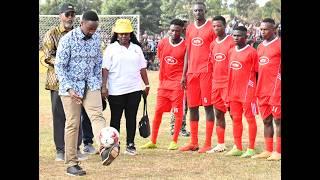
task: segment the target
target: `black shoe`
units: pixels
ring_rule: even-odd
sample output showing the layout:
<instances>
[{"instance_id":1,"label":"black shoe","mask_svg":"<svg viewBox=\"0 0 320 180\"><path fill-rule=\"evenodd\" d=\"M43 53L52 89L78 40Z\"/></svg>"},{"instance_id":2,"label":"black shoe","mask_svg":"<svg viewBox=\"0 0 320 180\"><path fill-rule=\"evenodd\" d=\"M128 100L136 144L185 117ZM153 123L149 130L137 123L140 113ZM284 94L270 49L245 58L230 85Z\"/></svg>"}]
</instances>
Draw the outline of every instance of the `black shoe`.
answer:
<instances>
[{"instance_id":1,"label":"black shoe","mask_svg":"<svg viewBox=\"0 0 320 180\"><path fill-rule=\"evenodd\" d=\"M67 173L65 174L72 176L81 176L86 175L86 171L84 171L79 165L75 165L67 168Z\"/></svg>"},{"instance_id":2,"label":"black shoe","mask_svg":"<svg viewBox=\"0 0 320 180\"><path fill-rule=\"evenodd\" d=\"M119 154L120 150L120 146L117 144L115 144L109 148L104 148L100 153L100 155L102 159L102 164L106 166L110 165L113 161Z\"/></svg>"},{"instance_id":3,"label":"black shoe","mask_svg":"<svg viewBox=\"0 0 320 180\"><path fill-rule=\"evenodd\" d=\"M182 129L180 132L181 135L185 137L189 137L190 136L190 132L186 131L188 130Z\"/></svg>"},{"instance_id":4,"label":"black shoe","mask_svg":"<svg viewBox=\"0 0 320 180\"><path fill-rule=\"evenodd\" d=\"M136 149L134 143L129 143L129 145L127 145L125 153L126 154L132 155L136 155L137 154Z\"/></svg>"}]
</instances>

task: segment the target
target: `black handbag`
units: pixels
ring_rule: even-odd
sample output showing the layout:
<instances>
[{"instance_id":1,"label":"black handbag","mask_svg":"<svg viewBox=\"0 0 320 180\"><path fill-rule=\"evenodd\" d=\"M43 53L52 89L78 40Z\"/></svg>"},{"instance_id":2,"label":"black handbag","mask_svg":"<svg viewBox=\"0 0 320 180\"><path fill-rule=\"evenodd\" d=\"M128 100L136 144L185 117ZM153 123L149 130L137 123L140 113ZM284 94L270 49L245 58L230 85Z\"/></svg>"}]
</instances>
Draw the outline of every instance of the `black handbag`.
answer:
<instances>
[{"instance_id":1,"label":"black handbag","mask_svg":"<svg viewBox=\"0 0 320 180\"><path fill-rule=\"evenodd\" d=\"M147 97L144 91L143 91L142 95L144 100L144 103L143 116L139 122L139 132L141 137L146 138L150 136L150 127L148 115L147 110Z\"/></svg>"}]
</instances>

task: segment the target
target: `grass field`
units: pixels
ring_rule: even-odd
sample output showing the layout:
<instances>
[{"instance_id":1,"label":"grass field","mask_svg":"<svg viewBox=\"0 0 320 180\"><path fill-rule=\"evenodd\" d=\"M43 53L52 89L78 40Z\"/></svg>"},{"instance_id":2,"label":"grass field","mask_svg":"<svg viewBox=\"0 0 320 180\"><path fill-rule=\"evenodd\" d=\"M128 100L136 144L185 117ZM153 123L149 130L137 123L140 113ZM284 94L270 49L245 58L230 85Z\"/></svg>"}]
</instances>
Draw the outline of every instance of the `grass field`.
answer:
<instances>
[{"instance_id":1,"label":"grass field","mask_svg":"<svg viewBox=\"0 0 320 180\"><path fill-rule=\"evenodd\" d=\"M135 139L138 155L132 156L124 155L122 151L120 155L110 166L101 166L100 155L90 155L88 160L82 162L81 166L87 171L87 175L78 179L219 179L223 180L234 179L256 179L258 180L281 179L281 162L270 162L265 160L243 159L236 157L226 157L222 154L200 154L196 152L188 152L170 151L166 149L171 141L170 131L169 114L165 113L160 127L158 139L158 149L152 150L144 150L137 148L149 140L139 136L138 128ZM72 177L65 175L65 166L63 162L55 162L55 149L53 139L51 109L49 91L44 90L45 76L45 69L40 64L39 99L39 136L40 150L39 175L40 179L71 179ZM148 111L151 122L154 114L156 91L158 84L158 71L148 71L149 79L151 86L150 94L148 98ZM263 131L263 124L260 118L257 118L258 134L257 132L256 147L257 151L261 152L264 146ZM205 120L204 109L200 107L199 141L201 147L205 139ZM226 117L226 134L225 141L228 148L232 148L232 122L228 115ZM244 148L246 148L248 143L248 132L246 120L242 120L244 125L243 140ZM125 119L123 118L121 124L121 130L120 141L125 142ZM109 107L103 112L108 125L110 120L110 112ZM179 136L178 144L181 146L187 142L189 138ZM142 115L143 104L141 101L137 118L137 122ZM213 136L213 145L216 145L217 141L216 135L214 129ZM125 149L125 143L121 143L121 151ZM189 122L187 122L187 128L189 129Z\"/></svg>"}]
</instances>

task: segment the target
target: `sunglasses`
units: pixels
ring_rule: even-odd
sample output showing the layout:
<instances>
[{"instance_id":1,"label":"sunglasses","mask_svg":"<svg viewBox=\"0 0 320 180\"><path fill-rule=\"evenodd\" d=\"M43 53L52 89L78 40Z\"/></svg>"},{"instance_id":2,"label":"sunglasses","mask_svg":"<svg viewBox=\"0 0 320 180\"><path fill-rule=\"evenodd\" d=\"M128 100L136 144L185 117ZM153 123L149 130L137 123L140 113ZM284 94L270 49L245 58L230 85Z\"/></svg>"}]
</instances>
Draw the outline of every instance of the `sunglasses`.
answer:
<instances>
[{"instance_id":1,"label":"sunglasses","mask_svg":"<svg viewBox=\"0 0 320 180\"><path fill-rule=\"evenodd\" d=\"M70 11L63 14L65 14L65 17L70 17L68 16L75 17L75 12Z\"/></svg>"}]
</instances>

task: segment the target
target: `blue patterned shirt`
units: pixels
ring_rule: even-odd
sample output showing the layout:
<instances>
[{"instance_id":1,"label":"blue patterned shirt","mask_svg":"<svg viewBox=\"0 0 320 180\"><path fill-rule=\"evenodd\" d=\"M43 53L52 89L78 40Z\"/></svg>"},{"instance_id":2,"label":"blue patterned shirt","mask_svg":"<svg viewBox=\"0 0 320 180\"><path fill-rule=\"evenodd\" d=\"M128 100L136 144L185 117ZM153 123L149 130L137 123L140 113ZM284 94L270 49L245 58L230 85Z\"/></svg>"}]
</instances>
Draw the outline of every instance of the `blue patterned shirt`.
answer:
<instances>
[{"instance_id":1,"label":"blue patterned shirt","mask_svg":"<svg viewBox=\"0 0 320 180\"><path fill-rule=\"evenodd\" d=\"M68 89L72 89L81 97L83 97L86 89L90 89L92 91L100 89L102 84L102 52L100 47L101 43L100 40L100 36L97 32L93 34L91 38L86 40L83 39L85 36L81 31L80 27L79 27L71 31L61 38L57 49L55 65L55 70L60 84L59 89L59 95L69 96Z\"/></svg>"}]
</instances>

